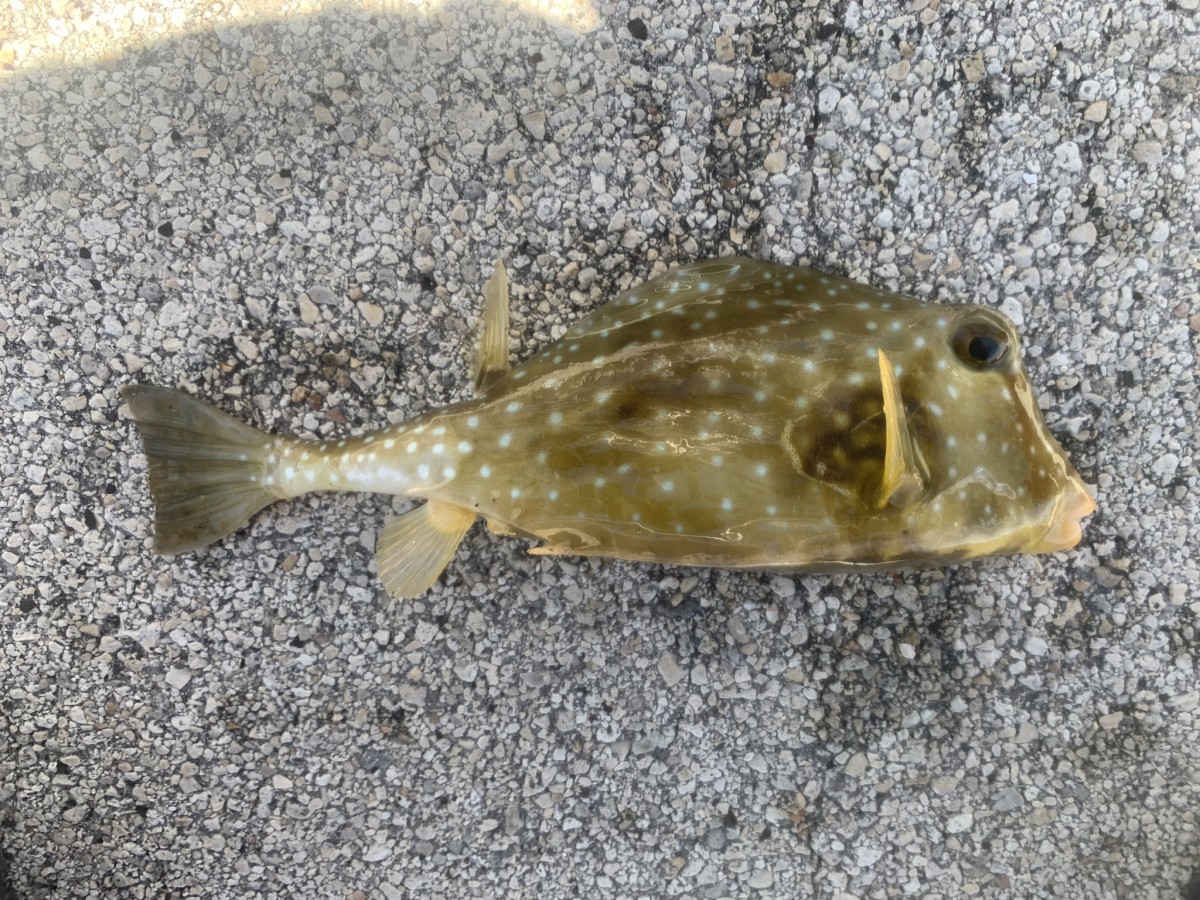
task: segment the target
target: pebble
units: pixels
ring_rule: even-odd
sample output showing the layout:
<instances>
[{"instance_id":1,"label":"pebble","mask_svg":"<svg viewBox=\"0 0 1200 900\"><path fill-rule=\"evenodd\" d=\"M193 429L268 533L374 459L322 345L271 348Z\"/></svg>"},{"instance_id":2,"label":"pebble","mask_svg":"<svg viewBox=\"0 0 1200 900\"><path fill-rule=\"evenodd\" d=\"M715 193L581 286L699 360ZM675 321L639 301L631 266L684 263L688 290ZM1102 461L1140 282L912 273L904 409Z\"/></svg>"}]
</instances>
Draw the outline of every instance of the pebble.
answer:
<instances>
[{"instance_id":1,"label":"pebble","mask_svg":"<svg viewBox=\"0 0 1200 900\"><path fill-rule=\"evenodd\" d=\"M360 301L356 304L360 314L370 327L375 328L382 326L384 319L384 310L380 305L364 301Z\"/></svg>"},{"instance_id":2,"label":"pebble","mask_svg":"<svg viewBox=\"0 0 1200 900\"><path fill-rule=\"evenodd\" d=\"M659 658L657 666L660 674L668 687L673 687L681 681L686 676L686 672L678 663L673 654L669 652L664 652Z\"/></svg>"},{"instance_id":3,"label":"pebble","mask_svg":"<svg viewBox=\"0 0 1200 900\"><path fill-rule=\"evenodd\" d=\"M522 123L531 136L536 140L541 141L545 139L547 118L545 113L540 111L532 111L522 115Z\"/></svg>"},{"instance_id":4,"label":"pebble","mask_svg":"<svg viewBox=\"0 0 1200 900\"><path fill-rule=\"evenodd\" d=\"M1075 244L1086 245L1090 246L1096 242L1097 238L1097 230L1094 224L1090 222L1086 222L1071 229L1068 233L1068 240Z\"/></svg>"},{"instance_id":5,"label":"pebble","mask_svg":"<svg viewBox=\"0 0 1200 900\"><path fill-rule=\"evenodd\" d=\"M971 829L974 823L974 817L972 813L968 812L963 812L950 817L946 822L945 828L947 833L952 834L961 834Z\"/></svg>"}]
</instances>

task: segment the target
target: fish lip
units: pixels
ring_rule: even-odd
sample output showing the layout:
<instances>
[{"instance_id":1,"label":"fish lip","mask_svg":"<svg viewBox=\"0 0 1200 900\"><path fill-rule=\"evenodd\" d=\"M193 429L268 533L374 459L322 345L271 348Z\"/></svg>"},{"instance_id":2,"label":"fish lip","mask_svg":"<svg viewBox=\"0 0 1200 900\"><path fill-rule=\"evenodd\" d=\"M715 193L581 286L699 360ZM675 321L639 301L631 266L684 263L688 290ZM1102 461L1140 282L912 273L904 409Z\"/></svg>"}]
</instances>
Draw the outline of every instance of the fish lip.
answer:
<instances>
[{"instance_id":1,"label":"fish lip","mask_svg":"<svg viewBox=\"0 0 1200 900\"><path fill-rule=\"evenodd\" d=\"M1096 510L1097 504L1078 475L1073 473L1068 480L1062 496L1048 527L1039 540L1030 550L1034 553L1050 553L1075 547L1082 537L1081 520Z\"/></svg>"}]
</instances>

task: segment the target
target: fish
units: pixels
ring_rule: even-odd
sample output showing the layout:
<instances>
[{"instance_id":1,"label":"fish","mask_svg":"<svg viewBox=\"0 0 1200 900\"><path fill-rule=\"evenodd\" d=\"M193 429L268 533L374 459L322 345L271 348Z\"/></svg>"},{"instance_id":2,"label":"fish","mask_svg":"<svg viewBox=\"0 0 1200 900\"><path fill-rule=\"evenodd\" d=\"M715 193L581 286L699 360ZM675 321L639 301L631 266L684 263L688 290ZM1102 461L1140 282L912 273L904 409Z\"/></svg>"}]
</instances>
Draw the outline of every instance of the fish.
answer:
<instances>
[{"instance_id":1,"label":"fish","mask_svg":"<svg viewBox=\"0 0 1200 900\"><path fill-rule=\"evenodd\" d=\"M126 385L122 395L141 433L154 509L154 551L166 555L190 552L230 534L268 504L317 491L381 492L419 502L388 520L375 540L376 573L390 596L411 599L431 589L477 518L498 534L534 539L533 555L570 554L686 566L792 571L853 571L949 564L988 556L1065 551L1081 540L1081 521L1097 508L1088 489L1045 423L1021 357L1018 333L1010 320L989 306L933 304L807 268L734 257L686 264L623 293L515 367L509 363L509 283L502 261L485 283L474 396L377 431L329 441L266 434L181 391L147 384Z\"/></svg>"}]
</instances>

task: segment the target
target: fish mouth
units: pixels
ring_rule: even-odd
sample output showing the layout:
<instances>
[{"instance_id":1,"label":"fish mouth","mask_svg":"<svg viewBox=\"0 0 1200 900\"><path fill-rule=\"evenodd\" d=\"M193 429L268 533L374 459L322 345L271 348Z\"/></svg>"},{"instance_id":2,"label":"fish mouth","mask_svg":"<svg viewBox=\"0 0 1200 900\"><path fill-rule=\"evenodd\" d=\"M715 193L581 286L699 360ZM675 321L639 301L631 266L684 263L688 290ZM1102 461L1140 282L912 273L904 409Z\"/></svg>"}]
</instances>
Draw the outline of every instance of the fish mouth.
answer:
<instances>
[{"instance_id":1,"label":"fish mouth","mask_svg":"<svg viewBox=\"0 0 1200 900\"><path fill-rule=\"evenodd\" d=\"M1075 547L1081 539L1081 520L1096 510L1096 504L1077 474L1072 473L1069 477L1059 504L1047 530L1029 551L1035 553L1050 553Z\"/></svg>"}]
</instances>

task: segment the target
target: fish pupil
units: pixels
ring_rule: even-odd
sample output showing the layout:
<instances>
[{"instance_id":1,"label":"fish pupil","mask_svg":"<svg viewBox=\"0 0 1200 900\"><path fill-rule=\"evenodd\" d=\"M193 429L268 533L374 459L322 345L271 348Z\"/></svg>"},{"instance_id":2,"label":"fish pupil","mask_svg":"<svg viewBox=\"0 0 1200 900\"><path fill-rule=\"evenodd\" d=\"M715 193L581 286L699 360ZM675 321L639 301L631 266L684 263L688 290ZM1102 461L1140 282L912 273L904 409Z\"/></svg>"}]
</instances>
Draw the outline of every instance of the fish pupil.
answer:
<instances>
[{"instance_id":1,"label":"fish pupil","mask_svg":"<svg viewBox=\"0 0 1200 900\"><path fill-rule=\"evenodd\" d=\"M997 359L1001 351L1001 345L999 341L989 335L977 335L971 339L968 345L968 352L972 359L981 364L990 364Z\"/></svg>"}]
</instances>

